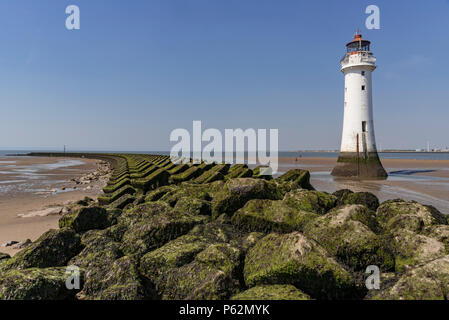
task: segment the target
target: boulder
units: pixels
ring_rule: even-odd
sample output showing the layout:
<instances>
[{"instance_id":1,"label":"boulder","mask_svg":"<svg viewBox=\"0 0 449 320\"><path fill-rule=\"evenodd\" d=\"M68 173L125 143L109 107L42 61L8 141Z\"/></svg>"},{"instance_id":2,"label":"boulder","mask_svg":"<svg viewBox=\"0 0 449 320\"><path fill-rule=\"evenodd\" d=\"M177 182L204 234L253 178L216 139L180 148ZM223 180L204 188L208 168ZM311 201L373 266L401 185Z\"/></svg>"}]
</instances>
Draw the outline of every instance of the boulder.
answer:
<instances>
[{"instance_id":1,"label":"boulder","mask_svg":"<svg viewBox=\"0 0 449 320\"><path fill-rule=\"evenodd\" d=\"M67 229L55 230L50 230L43 234L40 238L18 253L12 258L7 260L3 267L4 268L9 269L16 268L14 269L41 268L65 266L69 260L80 252L82 248L80 237L73 229L65 228Z\"/></svg>"},{"instance_id":2,"label":"boulder","mask_svg":"<svg viewBox=\"0 0 449 320\"><path fill-rule=\"evenodd\" d=\"M377 300L449 300L449 255L445 256L413 269L409 270L401 276L397 282L392 286L380 292L370 299Z\"/></svg>"},{"instance_id":3,"label":"boulder","mask_svg":"<svg viewBox=\"0 0 449 320\"><path fill-rule=\"evenodd\" d=\"M276 179L275 180L282 182L293 182L293 187L296 188L301 188L309 190L314 190L313 186L310 183L310 175L309 171L304 170L300 169L292 169Z\"/></svg>"},{"instance_id":4,"label":"boulder","mask_svg":"<svg viewBox=\"0 0 449 320\"><path fill-rule=\"evenodd\" d=\"M301 231L307 223L319 216L314 213L301 210L297 210L287 205L284 201L278 200L255 199L247 202L244 207L238 210L232 217L231 222L240 229L251 232L255 231L264 232L275 232L288 233L296 230Z\"/></svg>"},{"instance_id":5,"label":"boulder","mask_svg":"<svg viewBox=\"0 0 449 320\"><path fill-rule=\"evenodd\" d=\"M338 194L337 199L337 205L358 204L363 205L372 210L376 211L379 206L379 201L377 197L373 194L369 192L357 192L355 193L349 190L344 189L334 193L334 195Z\"/></svg>"},{"instance_id":6,"label":"boulder","mask_svg":"<svg viewBox=\"0 0 449 320\"><path fill-rule=\"evenodd\" d=\"M306 190L304 189L297 189L286 193L283 199L284 203L288 205L297 210L307 211L319 214L324 214L331 209L335 207L337 201L336 197L330 194L323 192Z\"/></svg>"},{"instance_id":7,"label":"boulder","mask_svg":"<svg viewBox=\"0 0 449 320\"><path fill-rule=\"evenodd\" d=\"M142 255L161 246L167 242L187 233L196 225L206 222L209 219L205 216L194 216L178 212L172 208L167 203L160 201L155 202L148 202L135 207L123 214L119 218L119 223L126 228L122 238L122 248L125 254L129 255L134 254L138 254Z\"/></svg>"},{"instance_id":8,"label":"boulder","mask_svg":"<svg viewBox=\"0 0 449 320\"><path fill-rule=\"evenodd\" d=\"M269 199L276 200L282 198L278 192L274 183L262 179L244 178L237 178L226 181L222 191L217 193L212 200L212 213L214 218L219 217L223 212L231 216L234 212L244 206L246 202L252 199Z\"/></svg>"},{"instance_id":9,"label":"boulder","mask_svg":"<svg viewBox=\"0 0 449 320\"><path fill-rule=\"evenodd\" d=\"M392 241L396 256L395 263L397 272L401 272L414 266L428 262L441 257L448 253L444 244L436 239L421 235L406 229L398 230L393 234Z\"/></svg>"},{"instance_id":10,"label":"boulder","mask_svg":"<svg viewBox=\"0 0 449 320\"><path fill-rule=\"evenodd\" d=\"M210 201L202 200L194 198L188 197L182 197L177 201L175 207L174 205L174 209L180 212L185 214L196 215L211 215L211 205Z\"/></svg>"},{"instance_id":11,"label":"boulder","mask_svg":"<svg viewBox=\"0 0 449 320\"><path fill-rule=\"evenodd\" d=\"M433 207L422 205L416 202L406 202L402 200L389 200L380 205L376 212L377 218L378 220L384 228L390 231L405 229L419 233L424 227L428 227L432 225L441 224L446 225L447 221L446 217Z\"/></svg>"},{"instance_id":12,"label":"boulder","mask_svg":"<svg viewBox=\"0 0 449 320\"><path fill-rule=\"evenodd\" d=\"M74 299L78 290L75 289L71 290L67 289L66 282L70 273L66 274L66 268L60 268L33 268L22 270L11 270L0 274L0 300L61 300ZM82 272L81 274L81 281L82 279Z\"/></svg>"},{"instance_id":13,"label":"boulder","mask_svg":"<svg viewBox=\"0 0 449 320\"><path fill-rule=\"evenodd\" d=\"M151 290L151 286L145 286L138 272L136 262L132 257L125 256L116 260L109 266L101 279L98 279L98 291L89 293L91 295L78 295L84 299L95 300L143 300L152 298L155 293Z\"/></svg>"},{"instance_id":14,"label":"boulder","mask_svg":"<svg viewBox=\"0 0 449 320\"><path fill-rule=\"evenodd\" d=\"M213 244L197 255L192 262L179 268L172 269L167 275L167 279L164 291L162 295L162 299L174 299L178 300L182 299L193 300L210 300L227 299L239 291L241 286L239 277L241 269L242 254L241 250L228 244Z\"/></svg>"},{"instance_id":15,"label":"boulder","mask_svg":"<svg viewBox=\"0 0 449 320\"><path fill-rule=\"evenodd\" d=\"M298 231L288 234L271 233L256 243L247 253L244 268L244 278L246 284L249 288L265 284L292 284L300 290L314 298L321 299L338 299L361 298L362 290L356 287L355 282L351 274L342 267L316 242L308 239Z\"/></svg>"},{"instance_id":16,"label":"boulder","mask_svg":"<svg viewBox=\"0 0 449 320\"><path fill-rule=\"evenodd\" d=\"M249 289L243 292L237 294L232 297L231 296L231 300L311 300L310 296L302 292L292 285L261 285Z\"/></svg>"},{"instance_id":17,"label":"boulder","mask_svg":"<svg viewBox=\"0 0 449 320\"><path fill-rule=\"evenodd\" d=\"M70 227L79 233L94 229L104 229L116 223L118 217L121 213L121 209L106 209L102 207L96 207L86 207L72 213L69 213L63 216L59 221L59 228L65 228Z\"/></svg>"},{"instance_id":18,"label":"boulder","mask_svg":"<svg viewBox=\"0 0 449 320\"><path fill-rule=\"evenodd\" d=\"M394 252L389 242L383 236L375 234L380 230L376 220L375 212L361 205L348 205L335 208L325 215L314 220L306 226L304 232L306 236L320 243L326 250L352 269L360 271L365 270L368 265L377 265L384 271L394 268Z\"/></svg>"},{"instance_id":19,"label":"boulder","mask_svg":"<svg viewBox=\"0 0 449 320\"><path fill-rule=\"evenodd\" d=\"M11 258L9 254L3 253L0 252L0 261L4 260L9 259Z\"/></svg>"}]
</instances>

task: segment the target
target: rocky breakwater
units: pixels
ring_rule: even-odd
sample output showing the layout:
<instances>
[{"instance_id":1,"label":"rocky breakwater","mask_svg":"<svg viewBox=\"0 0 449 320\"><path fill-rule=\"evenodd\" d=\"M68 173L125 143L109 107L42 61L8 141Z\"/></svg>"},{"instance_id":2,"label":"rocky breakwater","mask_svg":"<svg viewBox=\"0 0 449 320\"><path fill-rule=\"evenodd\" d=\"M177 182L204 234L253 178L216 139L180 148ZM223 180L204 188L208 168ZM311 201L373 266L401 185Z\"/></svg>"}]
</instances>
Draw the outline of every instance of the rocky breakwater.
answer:
<instances>
[{"instance_id":1,"label":"rocky breakwater","mask_svg":"<svg viewBox=\"0 0 449 320\"><path fill-rule=\"evenodd\" d=\"M374 195L343 190L330 194L314 190L309 181L309 172L297 169L275 179L268 179L243 166L230 168L225 165L174 165L164 156L123 155L117 158L104 195L97 200L77 204L59 220L60 229L48 231L13 257L0 253L0 299L292 299L297 300L320 299L449 299L449 218L432 207L413 202L392 200L380 203ZM377 290L368 290L365 285L365 270L368 265L377 265L381 271L381 287ZM66 266L77 266L81 272L81 287L77 290L67 290L66 285Z\"/></svg>"}]
</instances>

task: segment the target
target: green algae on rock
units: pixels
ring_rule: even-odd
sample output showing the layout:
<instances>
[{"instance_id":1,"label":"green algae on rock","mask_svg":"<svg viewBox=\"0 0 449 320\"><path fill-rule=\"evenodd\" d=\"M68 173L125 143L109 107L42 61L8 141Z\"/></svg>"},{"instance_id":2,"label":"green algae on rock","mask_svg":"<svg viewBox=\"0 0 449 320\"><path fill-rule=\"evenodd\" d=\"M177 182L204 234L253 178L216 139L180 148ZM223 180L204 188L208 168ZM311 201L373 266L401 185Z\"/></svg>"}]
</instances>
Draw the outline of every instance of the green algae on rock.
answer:
<instances>
[{"instance_id":1,"label":"green algae on rock","mask_svg":"<svg viewBox=\"0 0 449 320\"><path fill-rule=\"evenodd\" d=\"M33 268L22 270L12 270L5 272L0 275L0 300L68 300L75 299L75 295L78 290L69 290L66 286L68 275L65 267L60 267L58 268ZM81 271L80 277L82 280L82 270Z\"/></svg>"},{"instance_id":2,"label":"green algae on rock","mask_svg":"<svg viewBox=\"0 0 449 320\"><path fill-rule=\"evenodd\" d=\"M330 194L323 192L306 190L302 189L296 189L285 194L283 201L288 205L298 210L306 211L315 213L320 214L324 214L331 209L335 207L337 201L336 197Z\"/></svg>"},{"instance_id":3,"label":"green algae on rock","mask_svg":"<svg viewBox=\"0 0 449 320\"><path fill-rule=\"evenodd\" d=\"M237 294L232 297L231 296L231 300L311 300L310 296L302 292L292 285L261 285L249 289L243 292Z\"/></svg>"},{"instance_id":4,"label":"green algae on rock","mask_svg":"<svg viewBox=\"0 0 449 320\"><path fill-rule=\"evenodd\" d=\"M319 299L336 299L361 298L362 290L356 287L353 276L341 266L321 247L314 241L308 239L298 231L288 234L271 233L256 243L249 251L245 258L244 273L245 284L249 287L266 284L292 284L305 293Z\"/></svg>"},{"instance_id":5,"label":"green algae on rock","mask_svg":"<svg viewBox=\"0 0 449 320\"><path fill-rule=\"evenodd\" d=\"M284 232L301 231L307 223L319 216L315 213L294 209L283 201L279 200L255 199L247 202L244 207L238 210L232 217L231 222L237 227L246 231L275 232Z\"/></svg>"},{"instance_id":6,"label":"green algae on rock","mask_svg":"<svg viewBox=\"0 0 449 320\"><path fill-rule=\"evenodd\" d=\"M95 206L93 207L88 207L82 208L75 212L69 213L63 216L59 221L59 228L65 228L70 227L74 229L78 233L94 229L105 229L113 224L117 223L117 218L122 212L118 209L115 210L111 209L108 210L102 207Z\"/></svg>"}]
</instances>

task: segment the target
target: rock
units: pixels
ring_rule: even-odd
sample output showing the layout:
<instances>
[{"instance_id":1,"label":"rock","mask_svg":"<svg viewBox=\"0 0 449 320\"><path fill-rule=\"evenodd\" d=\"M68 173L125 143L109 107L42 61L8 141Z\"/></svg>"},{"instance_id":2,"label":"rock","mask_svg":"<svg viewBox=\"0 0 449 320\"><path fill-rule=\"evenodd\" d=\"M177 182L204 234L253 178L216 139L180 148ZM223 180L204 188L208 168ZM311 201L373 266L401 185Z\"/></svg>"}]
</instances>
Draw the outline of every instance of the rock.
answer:
<instances>
[{"instance_id":1,"label":"rock","mask_svg":"<svg viewBox=\"0 0 449 320\"><path fill-rule=\"evenodd\" d=\"M396 272L401 272L414 266L428 262L441 257L447 254L447 252L444 244L436 239L421 235L406 229L395 231L392 241L396 255L395 263L396 267Z\"/></svg>"},{"instance_id":2,"label":"rock","mask_svg":"<svg viewBox=\"0 0 449 320\"><path fill-rule=\"evenodd\" d=\"M251 232L253 231L268 232L279 232L283 233L295 231L301 231L307 223L319 216L314 213L301 210L297 210L287 205L284 201L278 200L255 199L247 202L244 207L240 209L233 215L231 220L232 224L243 230Z\"/></svg>"},{"instance_id":3,"label":"rock","mask_svg":"<svg viewBox=\"0 0 449 320\"><path fill-rule=\"evenodd\" d=\"M335 207L337 200L338 199L334 196L324 192L313 191L301 189L297 189L287 193L284 197L283 201L286 204L297 210L307 211L319 214L324 214L334 207Z\"/></svg>"},{"instance_id":4,"label":"rock","mask_svg":"<svg viewBox=\"0 0 449 320\"><path fill-rule=\"evenodd\" d=\"M449 300L449 255L448 255L432 261L424 265L407 271L394 285L387 289L383 290L372 298L374 300Z\"/></svg>"},{"instance_id":5,"label":"rock","mask_svg":"<svg viewBox=\"0 0 449 320\"><path fill-rule=\"evenodd\" d=\"M208 201L212 200L212 199L206 187L202 185L185 183L172 188L169 192L167 192L158 200L166 202L172 207L176 207L175 206L180 199L186 198L193 201L193 199L204 201Z\"/></svg>"},{"instance_id":6,"label":"rock","mask_svg":"<svg viewBox=\"0 0 449 320\"><path fill-rule=\"evenodd\" d=\"M70 227L79 233L94 229L104 229L116 223L118 216L120 216L121 212L122 211L118 209L114 210L107 210L102 207L84 207L75 212L64 215L59 221L59 228L66 228Z\"/></svg>"},{"instance_id":7,"label":"rock","mask_svg":"<svg viewBox=\"0 0 449 320\"><path fill-rule=\"evenodd\" d=\"M252 199L267 199L276 200L281 198L281 196L276 189L276 185L270 181L266 181L262 179L244 178L238 178L229 180L226 182L222 191L216 194L212 201L212 213L214 218L219 217L223 212L231 216L234 212L244 206L246 202Z\"/></svg>"},{"instance_id":8,"label":"rock","mask_svg":"<svg viewBox=\"0 0 449 320\"><path fill-rule=\"evenodd\" d=\"M26 240L22 242L17 243L13 248L14 249L22 249L27 247L31 245L32 243L33 242L29 239Z\"/></svg>"},{"instance_id":9,"label":"rock","mask_svg":"<svg viewBox=\"0 0 449 320\"><path fill-rule=\"evenodd\" d=\"M226 299L239 291L240 287L239 271L241 267L242 254L241 250L228 244L214 244L198 254L192 262L179 268L172 269L168 274L162 299L167 299L210 300Z\"/></svg>"},{"instance_id":10,"label":"rock","mask_svg":"<svg viewBox=\"0 0 449 320\"><path fill-rule=\"evenodd\" d=\"M3 253L0 252L0 261L6 260L11 258L9 254Z\"/></svg>"},{"instance_id":11,"label":"rock","mask_svg":"<svg viewBox=\"0 0 449 320\"><path fill-rule=\"evenodd\" d=\"M313 298L322 299L339 299L360 298L362 294L361 289L356 288L354 278L344 269L321 247L314 241L308 239L299 232L294 232L289 234L282 234L272 233L261 239L251 248L246 256L244 270L244 277L246 285L251 288L259 285L270 284L291 284Z\"/></svg>"},{"instance_id":12,"label":"rock","mask_svg":"<svg viewBox=\"0 0 449 320\"><path fill-rule=\"evenodd\" d=\"M377 197L373 194L368 192L347 192L347 190L340 190L339 196L337 201L337 205L358 204L363 205L372 210L376 211L379 206L379 201Z\"/></svg>"},{"instance_id":13,"label":"rock","mask_svg":"<svg viewBox=\"0 0 449 320\"><path fill-rule=\"evenodd\" d=\"M304 232L306 236L320 243L326 250L352 269L362 271L369 265L377 265L384 271L391 270L394 266L394 251L389 241L375 233L380 231L374 211L370 210L362 205L347 205L342 207L338 207L332 210L325 215L314 220L306 226Z\"/></svg>"},{"instance_id":14,"label":"rock","mask_svg":"<svg viewBox=\"0 0 449 320\"><path fill-rule=\"evenodd\" d=\"M45 268L43 269L32 268L24 270L11 270L0 275L0 300L57 300L74 299L77 290L69 290L66 286L66 281L69 275L70 274L66 274L66 268Z\"/></svg>"},{"instance_id":15,"label":"rock","mask_svg":"<svg viewBox=\"0 0 449 320\"><path fill-rule=\"evenodd\" d=\"M178 212L172 208L167 203L160 201L155 202L148 202L140 205L122 214L119 219L119 223L127 228L123 236L122 250L127 254L144 254L161 246L167 242L184 234L191 230L195 225L203 223L207 221L207 216L194 216Z\"/></svg>"},{"instance_id":16,"label":"rock","mask_svg":"<svg viewBox=\"0 0 449 320\"><path fill-rule=\"evenodd\" d=\"M154 296L153 292L149 287L145 287L141 280L140 276L137 269L136 262L132 257L124 256L114 261L112 265L108 267L107 271L102 278L98 280L99 291L88 295L80 294L84 299L107 300L143 300L148 299Z\"/></svg>"},{"instance_id":17,"label":"rock","mask_svg":"<svg viewBox=\"0 0 449 320\"><path fill-rule=\"evenodd\" d=\"M2 244L2 247L10 247L14 245L19 243L18 241L12 240L10 241L8 241Z\"/></svg>"},{"instance_id":18,"label":"rock","mask_svg":"<svg viewBox=\"0 0 449 320\"><path fill-rule=\"evenodd\" d=\"M19 269L56 267L65 266L70 259L81 251L82 247L80 237L73 229L63 229L61 230L50 230L43 234L40 238L18 253L11 259L7 260L3 268L10 269L14 268Z\"/></svg>"},{"instance_id":19,"label":"rock","mask_svg":"<svg viewBox=\"0 0 449 320\"><path fill-rule=\"evenodd\" d=\"M337 205L341 204L340 203L340 199L345 197L346 195L351 194L354 192L348 189L341 189L339 190L338 190L331 194L337 197Z\"/></svg>"},{"instance_id":20,"label":"rock","mask_svg":"<svg viewBox=\"0 0 449 320\"><path fill-rule=\"evenodd\" d=\"M447 221L446 217L437 210L432 207L422 205L416 202L406 202L402 200L389 200L380 205L376 212L377 218L383 227L390 231L405 229L420 233L423 228L433 225L441 224L446 225Z\"/></svg>"},{"instance_id":21,"label":"rock","mask_svg":"<svg viewBox=\"0 0 449 320\"><path fill-rule=\"evenodd\" d=\"M433 225L431 226L426 228L423 232L423 234L431 238L433 238L444 244L446 248L447 252L449 252L449 225Z\"/></svg>"},{"instance_id":22,"label":"rock","mask_svg":"<svg viewBox=\"0 0 449 320\"><path fill-rule=\"evenodd\" d=\"M310 175L309 171L304 170L300 169L292 169L287 172L275 180L283 182L293 182L294 184L294 188L301 188L309 190L314 190L313 186L310 183Z\"/></svg>"},{"instance_id":23,"label":"rock","mask_svg":"<svg viewBox=\"0 0 449 320\"><path fill-rule=\"evenodd\" d=\"M175 206L174 207L175 210L185 214L196 215L211 215L211 205L210 201L202 200L194 198L188 197L182 197L177 201Z\"/></svg>"},{"instance_id":24,"label":"rock","mask_svg":"<svg viewBox=\"0 0 449 320\"><path fill-rule=\"evenodd\" d=\"M236 295L231 298L231 300L311 300L310 296L302 292L295 287L291 285L261 285L249 289Z\"/></svg>"}]
</instances>

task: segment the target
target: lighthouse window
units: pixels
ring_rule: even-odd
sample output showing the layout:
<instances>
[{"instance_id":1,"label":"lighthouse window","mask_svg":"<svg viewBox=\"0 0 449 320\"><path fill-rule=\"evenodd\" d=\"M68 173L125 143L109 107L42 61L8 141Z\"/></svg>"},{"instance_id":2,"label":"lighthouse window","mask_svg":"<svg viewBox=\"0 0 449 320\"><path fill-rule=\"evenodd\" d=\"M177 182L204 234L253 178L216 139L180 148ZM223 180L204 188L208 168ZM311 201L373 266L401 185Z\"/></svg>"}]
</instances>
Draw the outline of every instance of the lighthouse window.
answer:
<instances>
[{"instance_id":1,"label":"lighthouse window","mask_svg":"<svg viewBox=\"0 0 449 320\"><path fill-rule=\"evenodd\" d=\"M365 85L362 85L361 88L363 90L365 90Z\"/></svg>"},{"instance_id":2,"label":"lighthouse window","mask_svg":"<svg viewBox=\"0 0 449 320\"><path fill-rule=\"evenodd\" d=\"M362 132L366 132L366 121L362 121Z\"/></svg>"},{"instance_id":3,"label":"lighthouse window","mask_svg":"<svg viewBox=\"0 0 449 320\"><path fill-rule=\"evenodd\" d=\"M361 75L364 76L365 75L365 71L361 71Z\"/></svg>"}]
</instances>

